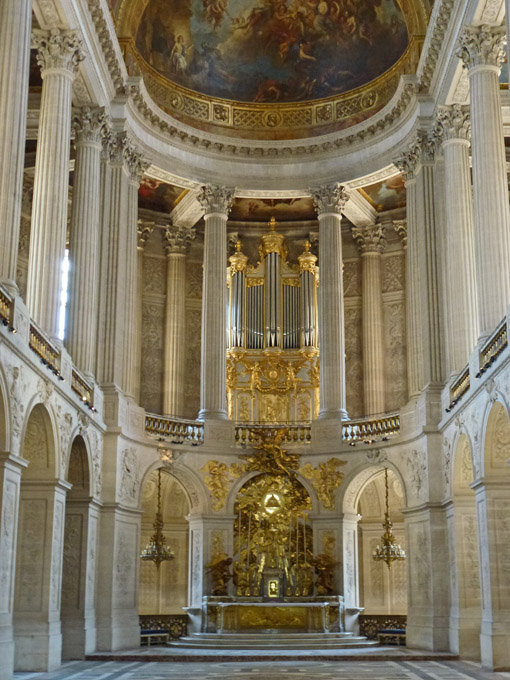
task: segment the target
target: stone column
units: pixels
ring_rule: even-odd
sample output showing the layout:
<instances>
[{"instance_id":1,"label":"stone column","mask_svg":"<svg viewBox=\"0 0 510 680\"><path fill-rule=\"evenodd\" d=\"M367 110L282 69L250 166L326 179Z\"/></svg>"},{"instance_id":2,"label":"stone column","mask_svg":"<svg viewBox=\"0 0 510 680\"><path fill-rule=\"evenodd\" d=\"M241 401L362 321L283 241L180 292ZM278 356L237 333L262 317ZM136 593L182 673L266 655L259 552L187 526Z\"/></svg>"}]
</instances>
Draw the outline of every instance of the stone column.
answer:
<instances>
[{"instance_id":1,"label":"stone column","mask_svg":"<svg viewBox=\"0 0 510 680\"><path fill-rule=\"evenodd\" d=\"M35 30L33 41L38 50L37 57L43 81L35 174L27 291L27 305L34 320L54 339L58 336L62 263L65 256L69 186L69 168L72 84L78 64L82 60L81 43L76 33L53 28L49 31Z\"/></svg>"},{"instance_id":2,"label":"stone column","mask_svg":"<svg viewBox=\"0 0 510 680\"><path fill-rule=\"evenodd\" d=\"M0 657L3 661L0 665L0 680L12 680L13 674L14 660L13 621L13 600L15 580L16 550L20 487L21 473L27 462L17 456L2 452L0 456L0 581L2 585L0 589Z\"/></svg>"},{"instance_id":3,"label":"stone column","mask_svg":"<svg viewBox=\"0 0 510 680\"><path fill-rule=\"evenodd\" d=\"M446 266L444 270L446 278L446 290L448 350L447 374L458 373L466 364L479 336L478 313L473 222L473 211L469 157L470 124L469 113L458 104L438 111L437 130L441 138L444 157L446 227Z\"/></svg>"},{"instance_id":4,"label":"stone column","mask_svg":"<svg viewBox=\"0 0 510 680\"><path fill-rule=\"evenodd\" d=\"M14 607L15 671L52 671L61 664L62 640L60 617L60 606L62 579L63 542L66 492L71 487L64 482L29 480L26 484L21 484Z\"/></svg>"},{"instance_id":5,"label":"stone column","mask_svg":"<svg viewBox=\"0 0 510 680\"><path fill-rule=\"evenodd\" d=\"M442 353L443 325L441 302L440 235L434 200L434 160L435 144L421 131L408 150L394 161L405 175L407 194L407 258L406 262L407 280L406 300L407 304L407 342L409 397L415 397L426 387L439 385L443 377Z\"/></svg>"},{"instance_id":6,"label":"stone column","mask_svg":"<svg viewBox=\"0 0 510 680\"><path fill-rule=\"evenodd\" d=\"M0 119L2 123L0 127L0 214L2 218L2 225L0 229L0 240L2 244L0 251L0 282L13 294L17 293L16 274L22 195L28 94L32 5L32 0L4 0L0 5L0 81L2 85L2 95L0 99Z\"/></svg>"},{"instance_id":7,"label":"stone column","mask_svg":"<svg viewBox=\"0 0 510 680\"><path fill-rule=\"evenodd\" d=\"M66 322L67 335L66 344L74 363L89 377L94 376L97 344L97 302L100 200L100 172L102 141L102 134L106 121L104 110L85 108L73 118L76 153L69 247L70 275L68 314Z\"/></svg>"},{"instance_id":8,"label":"stone column","mask_svg":"<svg viewBox=\"0 0 510 680\"><path fill-rule=\"evenodd\" d=\"M227 287L226 283L227 249L226 231L227 219L233 199L234 191L225 187L209 185L202 187L199 200L205 212L204 261L202 314L201 361L201 404L199 419L227 419L226 386L226 317Z\"/></svg>"},{"instance_id":9,"label":"stone column","mask_svg":"<svg viewBox=\"0 0 510 680\"><path fill-rule=\"evenodd\" d=\"M505 670L510 668L510 576L508 568L510 556L510 527L508 521L510 510L510 502L508 488L508 475L503 474L500 479L495 478L473 483L476 502L478 526L482 606L482 617L480 643L482 667L492 670Z\"/></svg>"},{"instance_id":10,"label":"stone column","mask_svg":"<svg viewBox=\"0 0 510 680\"><path fill-rule=\"evenodd\" d=\"M346 407L345 372L344 306L343 291L341 224L341 215L343 207L348 199L348 195L344 188L336 184L312 190L313 197L319 220L319 262L320 272L319 295L319 335L320 357L320 406L319 419L336 421L340 423L348 418Z\"/></svg>"},{"instance_id":11,"label":"stone column","mask_svg":"<svg viewBox=\"0 0 510 680\"><path fill-rule=\"evenodd\" d=\"M185 227L169 226L165 232L167 259L167 281L166 294L163 387L163 412L170 415L182 417L184 406L185 361L186 349L185 342L186 252L196 233L194 229Z\"/></svg>"},{"instance_id":12,"label":"stone column","mask_svg":"<svg viewBox=\"0 0 510 680\"><path fill-rule=\"evenodd\" d=\"M475 251L478 291L479 329L482 337L490 334L505 315L506 308L510 301L510 218L502 114L498 80L501 66L504 60L505 31L504 27L479 26L466 28L459 40L458 53L469 73L472 137L472 157Z\"/></svg>"},{"instance_id":13,"label":"stone column","mask_svg":"<svg viewBox=\"0 0 510 680\"><path fill-rule=\"evenodd\" d=\"M137 285L136 308L136 339L135 362L135 373L136 381L135 400L140 404L141 386L142 345L143 323L142 317L143 313L143 282L144 260L144 250L146 243L154 229L156 223L138 220L137 262Z\"/></svg>"},{"instance_id":14,"label":"stone column","mask_svg":"<svg viewBox=\"0 0 510 680\"><path fill-rule=\"evenodd\" d=\"M124 319L124 340L125 344L123 370L123 387L127 395L134 398L141 380L136 373L136 368L138 352L137 331L137 270L138 258L137 254L138 234L138 190L142 176L149 165L131 143L126 142L125 151L128 172L127 195L127 222L124 229L124 237L126 241L126 265L124 273L125 300Z\"/></svg>"},{"instance_id":15,"label":"stone column","mask_svg":"<svg viewBox=\"0 0 510 680\"><path fill-rule=\"evenodd\" d=\"M368 225L363 227L354 227L352 233L361 255L362 281L362 343L364 398L364 411L367 416L384 412L385 391L384 378L384 332L381 280L381 255L385 246L384 231L381 225Z\"/></svg>"}]
</instances>

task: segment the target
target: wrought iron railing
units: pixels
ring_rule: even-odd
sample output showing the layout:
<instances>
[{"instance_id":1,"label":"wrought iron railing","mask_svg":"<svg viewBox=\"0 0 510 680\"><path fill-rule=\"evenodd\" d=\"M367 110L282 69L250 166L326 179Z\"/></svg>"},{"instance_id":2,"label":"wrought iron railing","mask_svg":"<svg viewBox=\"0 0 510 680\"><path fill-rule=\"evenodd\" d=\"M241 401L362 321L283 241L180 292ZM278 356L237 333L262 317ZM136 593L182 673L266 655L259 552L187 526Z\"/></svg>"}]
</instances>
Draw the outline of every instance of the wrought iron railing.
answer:
<instances>
[{"instance_id":1,"label":"wrought iron railing","mask_svg":"<svg viewBox=\"0 0 510 680\"><path fill-rule=\"evenodd\" d=\"M158 436L165 439L169 439L171 443L176 443L181 444L188 441L192 444L201 444L203 441L203 423L199 421L179 419L174 417L151 414L146 414L145 419L145 431L149 434Z\"/></svg>"}]
</instances>

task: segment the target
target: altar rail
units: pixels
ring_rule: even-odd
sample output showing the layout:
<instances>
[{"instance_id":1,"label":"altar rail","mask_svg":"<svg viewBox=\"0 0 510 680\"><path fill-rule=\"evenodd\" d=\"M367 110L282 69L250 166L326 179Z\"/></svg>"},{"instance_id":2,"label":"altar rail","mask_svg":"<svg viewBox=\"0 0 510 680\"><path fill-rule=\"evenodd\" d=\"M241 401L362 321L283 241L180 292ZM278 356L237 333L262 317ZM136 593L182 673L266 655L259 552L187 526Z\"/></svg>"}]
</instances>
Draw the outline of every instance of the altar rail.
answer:
<instances>
[{"instance_id":1,"label":"altar rail","mask_svg":"<svg viewBox=\"0 0 510 680\"><path fill-rule=\"evenodd\" d=\"M162 438L171 438L171 443L176 444L182 444L185 442L189 442L193 444L199 444L203 443L203 423L199 421L181 419L173 417L146 413L145 420L145 431L149 434L158 436Z\"/></svg>"}]
</instances>

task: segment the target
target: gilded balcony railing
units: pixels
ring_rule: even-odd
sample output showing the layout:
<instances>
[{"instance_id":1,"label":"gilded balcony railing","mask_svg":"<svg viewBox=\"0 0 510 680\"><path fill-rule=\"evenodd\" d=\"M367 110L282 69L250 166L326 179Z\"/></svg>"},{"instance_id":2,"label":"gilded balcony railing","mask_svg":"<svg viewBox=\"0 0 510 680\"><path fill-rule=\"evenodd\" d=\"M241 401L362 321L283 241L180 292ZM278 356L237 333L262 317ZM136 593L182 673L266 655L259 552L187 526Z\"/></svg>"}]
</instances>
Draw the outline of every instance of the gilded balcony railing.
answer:
<instances>
[{"instance_id":1,"label":"gilded balcony railing","mask_svg":"<svg viewBox=\"0 0 510 680\"><path fill-rule=\"evenodd\" d=\"M470 380L469 365L464 368L451 385L450 390L450 407L453 407L465 393L469 390L470 386Z\"/></svg>"},{"instance_id":2,"label":"gilded balcony railing","mask_svg":"<svg viewBox=\"0 0 510 680\"><path fill-rule=\"evenodd\" d=\"M29 346L54 373L60 378L60 351L34 322L30 322Z\"/></svg>"},{"instance_id":3,"label":"gilded balcony railing","mask_svg":"<svg viewBox=\"0 0 510 680\"><path fill-rule=\"evenodd\" d=\"M93 403L94 397L93 388L85 379L77 369L73 366L71 385L72 389L87 406L93 407Z\"/></svg>"},{"instance_id":4,"label":"gilded balcony railing","mask_svg":"<svg viewBox=\"0 0 510 680\"><path fill-rule=\"evenodd\" d=\"M481 372L487 369L496 359L499 355L508 345L508 334L506 317L499 325L493 334L489 338L480 351L480 359L479 363Z\"/></svg>"},{"instance_id":5,"label":"gilded balcony railing","mask_svg":"<svg viewBox=\"0 0 510 680\"><path fill-rule=\"evenodd\" d=\"M285 429L286 431L282 439L283 442L289 444L306 444L311 442L311 423L282 423L277 425L273 424L249 423L237 423L235 426L235 442L241 444L259 443L262 432L270 437L274 437L280 430Z\"/></svg>"},{"instance_id":6,"label":"gilded balcony railing","mask_svg":"<svg viewBox=\"0 0 510 680\"><path fill-rule=\"evenodd\" d=\"M344 422L342 427L343 441L350 443L363 442L370 443L376 440L384 441L389 438L398 435L400 431L400 413L392 413L378 417L358 419Z\"/></svg>"},{"instance_id":7,"label":"gilded balcony railing","mask_svg":"<svg viewBox=\"0 0 510 680\"><path fill-rule=\"evenodd\" d=\"M146 414L145 419L145 430L148 434L155 435L162 438L170 439L171 443L180 443L189 442L192 444L201 444L203 441L203 423L198 421L173 418L169 416L164 416L152 414Z\"/></svg>"},{"instance_id":8,"label":"gilded balcony railing","mask_svg":"<svg viewBox=\"0 0 510 680\"><path fill-rule=\"evenodd\" d=\"M0 288L0 321L6 326L10 326L12 321L12 315L13 301L6 291Z\"/></svg>"}]
</instances>

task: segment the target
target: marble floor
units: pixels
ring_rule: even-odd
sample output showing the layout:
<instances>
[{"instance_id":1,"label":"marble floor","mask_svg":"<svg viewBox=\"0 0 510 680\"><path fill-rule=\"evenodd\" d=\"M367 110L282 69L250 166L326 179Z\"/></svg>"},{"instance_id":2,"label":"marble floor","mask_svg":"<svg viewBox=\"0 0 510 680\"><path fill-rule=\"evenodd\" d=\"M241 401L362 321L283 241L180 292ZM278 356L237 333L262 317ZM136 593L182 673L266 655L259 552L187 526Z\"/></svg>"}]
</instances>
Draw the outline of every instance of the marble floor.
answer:
<instances>
[{"instance_id":1,"label":"marble floor","mask_svg":"<svg viewBox=\"0 0 510 680\"><path fill-rule=\"evenodd\" d=\"M199 680L388 680L501 680L510 678L510 673L493 673L481 670L477 664L460 661L379 661L356 662L344 660L334 662L325 660L321 661L266 662L252 661L248 662L166 663L146 661L127 662L111 661L78 661L65 663L58 669L49 673L15 673L14 680Z\"/></svg>"}]
</instances>

